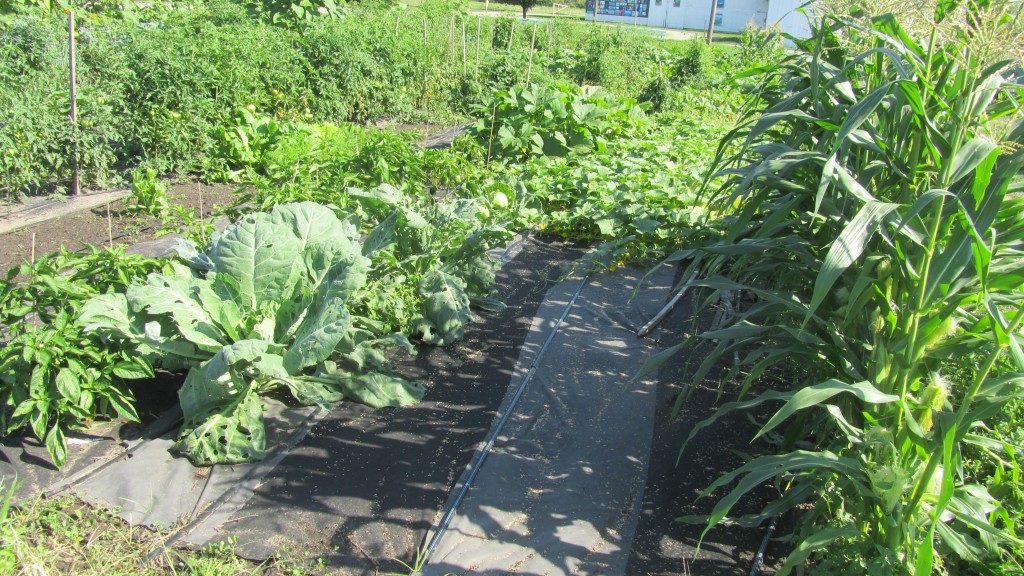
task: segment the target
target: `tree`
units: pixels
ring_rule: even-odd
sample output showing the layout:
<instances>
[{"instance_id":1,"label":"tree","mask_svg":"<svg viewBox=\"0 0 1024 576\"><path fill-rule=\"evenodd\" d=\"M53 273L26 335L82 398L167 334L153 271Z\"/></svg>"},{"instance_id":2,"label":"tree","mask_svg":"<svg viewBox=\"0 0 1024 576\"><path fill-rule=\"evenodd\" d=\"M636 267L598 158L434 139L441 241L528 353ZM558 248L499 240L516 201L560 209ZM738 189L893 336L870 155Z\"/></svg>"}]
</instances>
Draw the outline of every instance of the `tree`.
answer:
<instances>
[{"instance_id":1,"label":"tree","mask_svg":"<svg viewBox=\"0 0 1024 576\"><path fill-rule=\"evenodd\" d=\"M523 19L525 20L527 16L527 11L532 8L537 4L539 0L516 0L515 3L519 5L522 9L523 13Z\"/></svg>"}]
</instances>

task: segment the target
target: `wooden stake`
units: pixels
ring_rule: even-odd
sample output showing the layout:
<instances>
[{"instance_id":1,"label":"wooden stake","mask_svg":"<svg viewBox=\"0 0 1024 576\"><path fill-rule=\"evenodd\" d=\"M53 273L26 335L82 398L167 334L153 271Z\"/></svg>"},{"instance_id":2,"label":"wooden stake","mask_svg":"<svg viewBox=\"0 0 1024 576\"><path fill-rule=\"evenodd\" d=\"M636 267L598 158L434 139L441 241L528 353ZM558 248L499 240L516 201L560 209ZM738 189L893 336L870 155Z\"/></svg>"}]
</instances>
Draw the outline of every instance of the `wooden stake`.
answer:
<instances>
[{"instance_id":1,"label":"wooden stake","mask_svg":"<svg viewBox=\"0 0 1024 576\"><path fill-rule=\"evenodd\" d=\"M497 103L493 104L492 114L490 132L488 145L487 164L488 165L490 164L491 160L492 147L494 131L494 127L496 115L496 109Z\"/></svg>"},{"instance_id":2,"label":"wooden stake","mask_svg":"<svg viewBox=\"0 0 1024 576\"><path fill-rule=\"evenodd\" d=\"M30 259L30 263L34 265L36 248L36 232L33 232L31 236L31 244Z\"/></svg>"},{"instance_id":3,"label":"wooden stake","mask_svg":"<svg viewBox=\"0 0 1024 576\"><path fill-rule=\"evenodd\" d=\"M200 219L204 219L204 208L202 190L201 184L197 184L198 189L199 203Z\"/></svg>"},{"instance_id":4,"label":"wooden stake","mask_svg":"<svg viewBox=\"0 0 1024 576\"><path fill-rule=\"evenodd\" d=\"M73 132L75 136L72 149L72 175L71 196L77 196L80 192L80 184L78 160L77 110L76 68L75 45L74 31L75 27L73 11L68 11L69 51L70 75L70 120L73 126Z\"/></svg>"},{"instance_id":5,"label":"wooden stake","mask_svg":"<svg viewBox=\"0 0 1024 576\"><path fill-rule=\"evenodd\" d=\"M550 68L550 57L551 49L553 42L553 23L549 25L549 37L546 52L546 67Z\"/></svg>"},{"instance_id":6,"label":"wooden stake","mask_svg":"<svg viewBox=\"0 0 1024 576\"><path fill-rule=\"evenodd\" d=\"M478 80L479 76L480 51L481 39L481 18L482 17L478 16L477 26L476 41L475 71L475 79Z\"/></svg>"},{"instance_id":7,"label":"wooden stake","mask_svg":"<svg viewBox=\"0 0 1024 576\"><path fill-rule=\"evenodd\" d=\"M509 37L507 47L506 49L509 50L511 49L512 43L514 37L515 31L515 26L516 20L512 19L512 26Z\"/></svg>"},{"instance_id":8,"label":"wooden stake","mask_svg":"<svg viewBox=\"0 0 1024 576\"><path fill-rule=\"evenodd\" d=\"M451 55L454 50L455 21L455 16L456 15L452 14L450 20L449 36L446 54L446 67L450 63Z\"/></svg>"},{"instance_id":9,"label":"wooden stake","mask_svg":"<svg viewBox=\"0 0 1024 576\"><path fill-rule=\"evenodd\" d=\"M461 22L462 38L462 45L463 67L463 72L464 78L467 74L467 53L466 32L465 19L463 18Z\"/></svg>"},{"instance_id":10,"label":"wooden stake","mask_svg":"<svg viewBox=\"0 0 1024 576\"><path fill-rule=\"evenodd\" d=\"M108 244L111 249L113 245L112 234L112 222L110 212L110 205L109 201L106 205L106 213L108 228Z\"/></svg>"},{"instance_id":11,"label":"wooden stake","mask_svg":"<svg viewBox=\"0 0 1024 576\"><path fill-rule=\"evenodd\" d=\"M396 18L395 35L397 37L399 32L400 14L396 14Z\"/></svg>"},{"instance_id":12,"label":"wooden stake","mask_svg":"<svg viewBox=\"0 0 1024 576\"><path fill-rule=\"evenodd\" d=\"M532 63L533 61L537 27L534 24L532 33L530 51L528 63L528 67L526 76L525 87L529 88L530 81L532 69Z\"/></svg>"}]
</instances>

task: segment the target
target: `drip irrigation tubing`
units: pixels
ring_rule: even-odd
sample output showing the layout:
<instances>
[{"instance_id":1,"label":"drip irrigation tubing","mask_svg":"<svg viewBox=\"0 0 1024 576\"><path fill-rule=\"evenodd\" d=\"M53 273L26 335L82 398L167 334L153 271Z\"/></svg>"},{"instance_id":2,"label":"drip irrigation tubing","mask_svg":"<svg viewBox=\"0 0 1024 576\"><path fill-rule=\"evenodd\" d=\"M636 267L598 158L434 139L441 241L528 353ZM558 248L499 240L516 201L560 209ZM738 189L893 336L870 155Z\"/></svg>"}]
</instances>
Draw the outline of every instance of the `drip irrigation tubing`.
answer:
<instances>
[{"instance_id":1,"label":"drip irrigation tubing","mask_svg":"<svg viewBox=\"0 0 1024 576\"><path fill-rule=\"evenodd\" d=\"M587 273L548 335L537 355L534 359L528 372L523 379L505 411L486 443L451 505L439 524L421 560L422 565L426 565L429 561L456 512L458 507L467 493L486 458L511 415L529 383L533 378L548 347L591 277Z\"/></svg>"},{"instance_id":2,"label":"drip irrigation tubing","mask_svg":"<svg viewBox=\"0 0 1024 576\"><path fill-rule=\"evenodd\" d=\"M757 553L749 576L758 576L760 573L768 543L777 525L779 516L773 516Z\"/></svg>"}]
</instances>

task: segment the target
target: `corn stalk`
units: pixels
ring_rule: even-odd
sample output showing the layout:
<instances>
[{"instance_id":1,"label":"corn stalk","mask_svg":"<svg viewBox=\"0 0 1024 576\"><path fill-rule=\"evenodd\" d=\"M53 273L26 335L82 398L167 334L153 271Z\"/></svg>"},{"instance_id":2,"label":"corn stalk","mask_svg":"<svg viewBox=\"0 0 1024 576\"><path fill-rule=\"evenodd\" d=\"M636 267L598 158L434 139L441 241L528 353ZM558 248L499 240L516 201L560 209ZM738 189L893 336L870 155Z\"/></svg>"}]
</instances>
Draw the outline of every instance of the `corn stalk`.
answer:
<instances>
[{"instance_id":1,"label":"corn stalk","mask_svg":"<svg viewBox=\"0 0 1024 576\"><path fill-rule=\"evenodd\" d=\"M690 439L723 414L768 403L783 403L754 438L772 438L780 453L758 457L713 483L705 494L739 481L714 507L707 530L724 521L737 501L753 488L774 480L782 495L758 514L736 520L750 524L801 506L793 550L780 574L808 566L825 574L857 565L866 573L927 575L954 559L982 568L1019 563L1020 540L989 488L963 474L964 450L974 446L1013 457L1012 449L977 434L987 419L997 416L1007 402L1024 396L1024 360L1020 331L1024 315L1024 262L1021 258L1024 215L1019 174L1024 164L1024 124L1017 98L1002 77L1016 63L981 59L966 32L958 41L940 40L934 32L924 43L910 36L891 15L862 24L827 16L806 52L788 57L764 82L746 121L723 141L716 160L726 184L704 192L713 214L726 214L708 225L718 231L713 239L675 254L672 259L692 258L712 296L727 290L748 290L757 300L725 325L692 339L718 342L693 377L697 384L725 359L741 359L728 376L739 380L738 399L694 429ZM949 365L966 366L971 378L957 387L943 373ZM837 43L838 36L859 39L859 53ZM755 381L774 388L751 399L748 393Z\"/></svg>"}]
</instances>

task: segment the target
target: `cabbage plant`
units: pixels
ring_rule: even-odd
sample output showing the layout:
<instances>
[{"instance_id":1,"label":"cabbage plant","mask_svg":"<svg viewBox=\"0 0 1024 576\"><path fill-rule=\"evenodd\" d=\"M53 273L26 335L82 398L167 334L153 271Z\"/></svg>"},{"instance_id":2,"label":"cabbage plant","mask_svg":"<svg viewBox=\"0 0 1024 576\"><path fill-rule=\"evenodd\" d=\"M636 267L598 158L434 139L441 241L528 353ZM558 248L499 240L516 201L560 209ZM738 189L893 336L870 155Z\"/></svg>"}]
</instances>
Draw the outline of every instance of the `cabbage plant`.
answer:
<instances>
[{"instance_id":1,"label":"cabbage plant","mask_svg":"<svg viewBox=\"0 0 1024 576\"><path fill-rule=\"evenodd\" d=\"M328 208L312 202L282 205L267 213L248 214L213 240L203 254L188 245L182 251L192 267L175 264L173 274L154 273L122 294L105 294L86 302L80 318L87 330L134 343L141 352L167 368L191 368L179 395L185 420L175 447L197 465L256 461L264 457L265 443L261 396L285 388L299 403L323 405L348 398L376 407L409 405L422 399L422 387L381 370L385 367L380 345L410 345L401 334L382 339L356 326L347 306L352 294L366 283L370 260L362 254L358 228L352 220L341 220Z\"/></svg>"}]
</instances>

